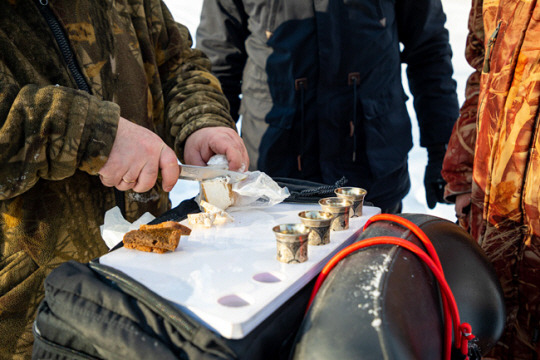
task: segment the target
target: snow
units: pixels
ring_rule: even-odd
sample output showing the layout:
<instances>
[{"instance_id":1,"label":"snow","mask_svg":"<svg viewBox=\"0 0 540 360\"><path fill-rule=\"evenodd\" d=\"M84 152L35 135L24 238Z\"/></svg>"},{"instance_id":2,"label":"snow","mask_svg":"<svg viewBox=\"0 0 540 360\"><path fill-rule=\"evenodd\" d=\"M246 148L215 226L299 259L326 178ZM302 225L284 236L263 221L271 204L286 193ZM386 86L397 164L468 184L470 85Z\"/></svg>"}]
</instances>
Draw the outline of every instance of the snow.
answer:
<instances>
[{"instance_id":1,"label":"snow","mask_svg":"<svg viewBox=\"0 0 540 360\"><path fill-rule=\"evenodd\" d=\"M414 111L412 107L412 97L408 92L407 84L405 87L410 99L407 103L412 120L413 130L414 146L409 155L409 170L411 178L411 190L403 202L403 212L428 214L448 219L452 221L456 221L454 205L439 204L433 209L429 209L426 204L423 182L424 171L427 158L426 149L419 147L417 124ZM470 0L442 0L443 8L447 16L446 28L450 31L450 41L453 51L454 78L458 85L458 95L460 104L464 102L465 86L467 78L472 70L465 60L464 53L467 30L468 13L470 8ZM176 21L188 27L194 38L198 24L203 0L165 0ZM171 194L171 199L174 205L178 204L181 200L195 196L199 190L197 182L182 181L177 183ZM405 78L404 84L408 83Z\"/></svg>"}]
</instances>

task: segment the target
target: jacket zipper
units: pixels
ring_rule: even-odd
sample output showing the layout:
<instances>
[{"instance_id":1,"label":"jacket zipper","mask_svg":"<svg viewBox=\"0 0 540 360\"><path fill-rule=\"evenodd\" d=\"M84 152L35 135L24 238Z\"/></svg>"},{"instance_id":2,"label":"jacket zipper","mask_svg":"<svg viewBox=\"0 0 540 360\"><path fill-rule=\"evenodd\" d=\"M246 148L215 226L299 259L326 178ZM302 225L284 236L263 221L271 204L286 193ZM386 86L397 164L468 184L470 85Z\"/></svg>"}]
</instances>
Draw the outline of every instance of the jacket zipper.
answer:
<instances>
[{"instance_id":1,"label":"jacket zipper","mask_svg":"<svg viewBox=\"0 0 540 360\"><path fill-rule=\"evenodd\" d=\"M496 28L490 37L487 44L486 49L486 53L482 71L484 73L488 73L490 70L490 60L492 49L493 48L497 38L501 25L502 21L500 19L499 21Z\"/></svg>"},{"instance_id":2,"label":"jacket zipper","mask_svg":"<svg viewBox=\"0 0 540 360\"><path fill-rule=\"evenodd\" d=\"M37 0L38 4L38 8L49 26L58 45L69 70L73 77L77 85L78 89L91 93L90 87L88 85L77 64L74 60L74 56L72 52L67 38L63 31L59 22L51 10L48 5L48 0Z\"/></svg>"},{"instance_id":3,"label":"jacket zipper","mask_svg":"<svg viewBox=\"0 0 540 360\"><path fill-rule=\"evenodd\" d=\"M69 70L75 81L78 89L86 92L90 94L92 93L90 88L76 62L67 37L64 32L58 20L50 8L48 0L36 0L39 10L49 26L58 45ZM120 209L123 216L126 217L126 204L124 192L114 188L115 198L115 203Z\"/></svg>"}]
</instances>

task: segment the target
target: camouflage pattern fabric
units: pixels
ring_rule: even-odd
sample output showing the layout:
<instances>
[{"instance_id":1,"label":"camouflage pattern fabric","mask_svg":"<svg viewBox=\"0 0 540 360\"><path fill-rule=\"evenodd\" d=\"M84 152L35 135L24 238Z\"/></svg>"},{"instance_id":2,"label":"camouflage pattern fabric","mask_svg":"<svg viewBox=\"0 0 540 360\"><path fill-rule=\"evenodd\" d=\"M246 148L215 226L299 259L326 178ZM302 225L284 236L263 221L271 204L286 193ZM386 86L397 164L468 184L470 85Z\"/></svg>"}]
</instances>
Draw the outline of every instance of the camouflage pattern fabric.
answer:
<instances>
[{"instance_id":1,"label":"camouflage pattern fabric","mask_svg":"<svg viewBox=\"0 0 540 360\"><path fill-rule=\"evenodd\" d=\"M31 328L36 308L43 296L42 281L53 268L70 259L85 262L104 254L107 250L99 231L105 211L115 206L114 191L102 185L96 174L106 161L113 143L120 115L157 133L182 157L185 140L194 131L206 126L236 126L229 115L228 104L216 79L209 73L210 61L199 51L191 48L191 38L186 28L176 23L163 3L158 0L49 0L49 6L60 21L92 94L78 90L49 27L38 9L39 2L31 0L8 0L0 2L0 124L0 359L25 359L30 357L33 339ZM131 222L147 211L157 216L170 207L168 195L158 186L144 194L125 192L127 219Z\"/></svg>"},{"instance_id":2,"label":"camouflage pattern fabric","mask_svg":"<svg viewBox=\"0 0 540 360\"><path fill-rule=\"evenodd\" d=\"M503 286L507 309L507 325L504 335L488 356L498 359L539 359L540 315L540 154L539 100L540 94L540 7L535 0L473 0L469 20L469 33L466 52L467 61L477 70L468 79L465 102L461 110L461 116L455 125L443 166L443 175L448 183L445 194L449 200L460 194L470 192L472 196L471 215L459 221L479 243L493 263Z\"/></svg>"}]
</instances>

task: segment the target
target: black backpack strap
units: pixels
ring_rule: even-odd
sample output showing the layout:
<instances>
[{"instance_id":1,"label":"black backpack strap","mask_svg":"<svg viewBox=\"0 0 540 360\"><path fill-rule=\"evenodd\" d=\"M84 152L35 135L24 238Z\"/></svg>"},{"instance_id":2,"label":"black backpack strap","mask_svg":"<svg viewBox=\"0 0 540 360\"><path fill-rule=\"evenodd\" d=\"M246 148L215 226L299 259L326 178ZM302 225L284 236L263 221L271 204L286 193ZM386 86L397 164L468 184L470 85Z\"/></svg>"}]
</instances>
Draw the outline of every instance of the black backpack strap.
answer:
<instances>
[{"instance_id":1,"label":"black backpack strap","mask_svg":"<svg viewBox=\"0 0 540 360\"><path fill-rule=\"evenodd\" d=\"M273 177L274 181L276 181L279 186L283 187L287 187L291 195L283 201L285 202L300 203L315 203L322 198L335 196L334 191L337 188L344 186L349 181L344 177L343 177L332 185L325 184L304 180L279 177Z\"/></svg>"}]
</instances>

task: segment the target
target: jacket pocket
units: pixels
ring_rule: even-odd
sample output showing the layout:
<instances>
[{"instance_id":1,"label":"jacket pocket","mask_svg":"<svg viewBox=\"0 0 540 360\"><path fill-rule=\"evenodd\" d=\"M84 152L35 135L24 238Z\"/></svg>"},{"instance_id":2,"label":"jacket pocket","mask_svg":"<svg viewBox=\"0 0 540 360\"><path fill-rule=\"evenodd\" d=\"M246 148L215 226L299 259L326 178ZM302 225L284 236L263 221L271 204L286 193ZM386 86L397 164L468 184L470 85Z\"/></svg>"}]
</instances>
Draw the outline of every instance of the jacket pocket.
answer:
<instances>
[{"instance_id":1,"label":"jacket pocket","mask_svg":"<svg viewBox=\"0 0 540 360\"><path fill-rule=\"evenodd\" d=\"M343 11L343 18L340 22L343 28L341 31L348 34L350 38L349 43L356 47L370 49L370 54L385 54L390 49L395 46L395 32L396 28L395 19L395 8L393 1L385 0L344 0Z\"/></svg>"},{"instance_id":2,"label":"jacket pocket","mask_svg":"<svg viewBox=\"0 0 540 360\"><path fill-rule=\"evenodd\" d=\"M360 101L362 106L364 117L368 120L379 117L386 114L397 107L403 105L407 101L408 97L402 89L393 91L389 89L389 90L381 92L379 95L368 97L365 96L360 98Z\"/></svg>"},{"instance_id":3,"label":"jacket pocket","mask_svg":"<svg viewBox=\"0 0 540 360\"><path fill-rule=\"evenodd\" d=\"M344 0L344 5L349 7L353 10L356 10L361 12L368 16L376 18L382 18L383 14L381 2L383 0Z\"/></svg>"},{"instance_id":4,"label":"jacket pocket","mask_svg":"<svg viewBox=\"0 0 540 360\"><path fill-rule=\"evenodd\" d=\"M347 12L350 18L361 22L363 26L375 25L376 27L385 28L389 21L391 16L393 20L395 1L383 0L344 0L344 4Z\"/></svg>"},{"instance_id":5,"label":"jacket pocket","mask_svg":"<svg viewBox=\"0 0 540 360\"><path fill-rule=\"evenodd\" d=\"M405 104L406 95L401 91L388 91L375 97L366 98L362 98L361 103L363 108L364 120L364 125L367 157L370 165L370 169L375 177L384 177L402 167L412 146L412 132L410 119Z\"/></svg>"},{"instance_id":6,"label":"jacket pocket","mask_svg":"<svg viewBox=\"0 0 540 360\"><path fill-rule=\"evenodd\" d=\"M69 360L96 360L99 358L90 356L82 352L71 349L57 344L53 342L49 341L41 336L39 330L34 323L34 327L33 331L34 335L34 339L33 352L32 357L36 359L46 359Z\"/></svg>"}]
</instances>

